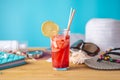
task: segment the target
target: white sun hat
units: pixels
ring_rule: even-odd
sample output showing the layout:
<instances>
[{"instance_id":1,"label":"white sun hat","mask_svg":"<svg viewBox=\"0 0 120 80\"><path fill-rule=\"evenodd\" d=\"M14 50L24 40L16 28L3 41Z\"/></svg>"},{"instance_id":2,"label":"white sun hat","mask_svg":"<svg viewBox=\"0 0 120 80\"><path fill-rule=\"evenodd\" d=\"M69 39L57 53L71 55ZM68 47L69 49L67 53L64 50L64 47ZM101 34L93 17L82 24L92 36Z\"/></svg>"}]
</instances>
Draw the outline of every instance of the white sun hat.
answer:
<instances>
[{"instance_id":1,"label":"white sun hat","mask_svg":"<svg viewBox=\"0 0 120 80\"><path fill-rule=\"evenodd\" d=\"M86 42L90 42L94 43L100 47L100 49L105 51L106 49L120 47L120 21L118 20L113 19L109 18L95 18L90 20L89 20L87 24L86 25L85 42L86 40Z\"/></svg>"}]
</instances>

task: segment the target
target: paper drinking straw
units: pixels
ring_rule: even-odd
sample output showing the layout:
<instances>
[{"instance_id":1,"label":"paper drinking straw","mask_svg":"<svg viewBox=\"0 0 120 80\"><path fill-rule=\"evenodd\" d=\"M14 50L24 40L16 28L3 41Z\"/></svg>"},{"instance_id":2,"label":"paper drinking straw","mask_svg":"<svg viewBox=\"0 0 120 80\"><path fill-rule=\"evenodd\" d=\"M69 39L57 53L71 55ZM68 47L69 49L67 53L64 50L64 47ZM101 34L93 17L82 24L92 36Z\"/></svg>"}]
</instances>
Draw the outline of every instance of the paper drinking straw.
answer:
<instances>
[{"instance_id":1,"label":"paper drinking straw","mask_svg":"<svg viewBox=\"0 0 120 80\"><path fill-rule=\"evenodd\" d=\"M71 16L73 9L71 7L70 12L68 22L67 27L69 24L69 23Z\"/></svg>"},{"instance_id":2,"label":"paper drinking straw","mask_svg":"<svg viewBox=\"0 0 120 80\"><path fill-rule=\"evenodd\" d=\"M68 23L67 30L69 31L70 30L70 26L72 22L75 12L75 9L73 9L71 15L70 19Z\"/></svg>"},{"instance_id":3,"label":"paper drinking straw","mask_svg":"<svg viewBox=\"0 0 120 80\"><path fill-rule=\"evenodd\" d=\"M70 16L68 22L67 30L66 35L67 36L70 29L70 26L72 22L75 12L75 11L76 10L71 8L70 12Z\"/></svg>"}]
</instances>

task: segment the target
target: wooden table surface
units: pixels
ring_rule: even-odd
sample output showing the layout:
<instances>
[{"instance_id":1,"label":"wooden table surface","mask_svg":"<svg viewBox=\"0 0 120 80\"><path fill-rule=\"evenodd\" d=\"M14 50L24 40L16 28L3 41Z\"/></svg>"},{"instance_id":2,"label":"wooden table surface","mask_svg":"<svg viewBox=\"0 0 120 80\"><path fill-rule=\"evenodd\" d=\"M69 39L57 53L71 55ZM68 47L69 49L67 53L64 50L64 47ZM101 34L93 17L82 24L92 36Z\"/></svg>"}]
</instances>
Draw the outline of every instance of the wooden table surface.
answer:
<instances>
[{"instance_id":1,"label":"wooden table surface","mask_svg":"<svg viewBox=\"0 0 120 80\"><path fill-rule=\"evenodd\" d=\"M27 60L28 64L21 66L8 69L2 70L0 72L0 80L120 80L120 70L106 71L96 70L88 68L87 66L83 64L77 65L71 63L70 66L69 70L65 71L57 71L52 69L51 63L46 61L47 58L44 54L43 58L40 59L36 61L32 60Z\"/></svg>"}]
</instances>

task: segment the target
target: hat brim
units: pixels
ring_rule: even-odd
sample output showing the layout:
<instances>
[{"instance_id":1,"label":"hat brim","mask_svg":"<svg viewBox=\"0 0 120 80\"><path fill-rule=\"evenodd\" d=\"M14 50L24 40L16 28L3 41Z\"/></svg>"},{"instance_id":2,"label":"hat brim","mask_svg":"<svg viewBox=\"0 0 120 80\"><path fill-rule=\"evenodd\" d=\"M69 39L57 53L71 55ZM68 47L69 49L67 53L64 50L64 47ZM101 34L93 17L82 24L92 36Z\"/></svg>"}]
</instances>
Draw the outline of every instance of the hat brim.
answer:
<instances>
[{"instance_id":1,"label":"hat brim","mask_svg":"<svg viewBox=\"0 0 120 80\"><path fill-rule=\"evenodd\" d=\"M106 61L97 62L98 58L98 56L95 57L90 59L86 59L85 62L86 65L91 68L101 70L120 70L120 63L117 63Z\"/></svg>"}]
</instances>

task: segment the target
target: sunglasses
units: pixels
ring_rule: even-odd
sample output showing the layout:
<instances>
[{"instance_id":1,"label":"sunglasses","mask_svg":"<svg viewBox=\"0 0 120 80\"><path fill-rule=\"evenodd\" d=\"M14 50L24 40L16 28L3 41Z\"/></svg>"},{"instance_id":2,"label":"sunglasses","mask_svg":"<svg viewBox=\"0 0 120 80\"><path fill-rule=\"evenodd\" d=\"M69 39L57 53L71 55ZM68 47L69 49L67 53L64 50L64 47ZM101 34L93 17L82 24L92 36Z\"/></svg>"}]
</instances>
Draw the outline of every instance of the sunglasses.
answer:
<instances>
[{"instance_id":1,"label":"sunglasses","mask_svg":"<svg viewBox=\"0 0 120 80\"><path fill-rule=\"evenodd\" d=\"M86 52L88 54L86 55L93 56L94 56L98 54L100 50L100 49L97 45L93 43L85 42L83 40L79 40L77 41L73 44L71 45L70 49L74 50L74 51L78 50L82 50Z\"/></svg>"}]
</instances>

